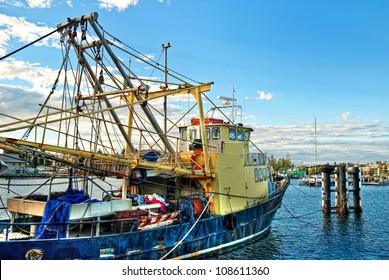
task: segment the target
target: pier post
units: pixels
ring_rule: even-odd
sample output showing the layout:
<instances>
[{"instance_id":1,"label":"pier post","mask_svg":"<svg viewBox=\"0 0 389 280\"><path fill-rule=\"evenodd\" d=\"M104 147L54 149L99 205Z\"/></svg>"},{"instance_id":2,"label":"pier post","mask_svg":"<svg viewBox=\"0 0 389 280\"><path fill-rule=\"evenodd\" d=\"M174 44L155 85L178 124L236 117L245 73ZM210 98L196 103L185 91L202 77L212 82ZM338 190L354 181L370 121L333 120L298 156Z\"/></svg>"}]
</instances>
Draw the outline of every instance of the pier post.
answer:
<instances>
[{"instance_id":1,"label":"pier post","mask_svg":"<svg viewBox=\"0 0 389 280\"><path fill-rule=\"evenodd\" d=\"M333 210L339 215L346 215L352 210L356 213L362 212L360 190L361 190L360 169L357 167L353 167L348 170L347 165L343 164L336 167L326 165L319 170L322 172L322 210L323 214L330 214ZM335 174L335 189L331 188L331 174ZM335 192L335 206L331 206L331 192ZM349 190L349 174L352 175L352 182L353 188ZM349 198L350 200L349 192L353 193L353 204L354 205L350 206Z\"/></svg>"},{"instance_id":2,"label":"pier post","mask_svg":"<svg viewBox=\"0 0 389 280\"><path fill-rule=\"evenodd\" d=\"M362 210L361 202L360 189L361 180L360 179L360 172L359 167L352 167L351 170L352 175L352 179L353 191L352 189L353 195L353 207L354 212L361 212Z\"/></svg>"},{"instance_id":3,"label":"pier post","mask_svg":"<svg viewBox=\"0 0 389 280\"><path fill-rule=\"evenodd\" d=\"M349 212L348 199L348 195L347 180L348 180L346 172L346 166L343 164L338 166L337 171L337 180L336 185L337 183L336 190L336 195L337 193L336 202L336 207L338 214L346 214Z\"/></svg>"},{"instance_id":4,"label":"pier post","mask_svg":"<svg viewBox=\"0 0 389 280\"><path fill-rule=\"evenodd\" d=\"M330 166L325 167L321 168L322 176L322 212L325 214L329 214L331 211L331 180L330 176L333 171L334 171L334 167Z\"/></svg>"}]
</instances>

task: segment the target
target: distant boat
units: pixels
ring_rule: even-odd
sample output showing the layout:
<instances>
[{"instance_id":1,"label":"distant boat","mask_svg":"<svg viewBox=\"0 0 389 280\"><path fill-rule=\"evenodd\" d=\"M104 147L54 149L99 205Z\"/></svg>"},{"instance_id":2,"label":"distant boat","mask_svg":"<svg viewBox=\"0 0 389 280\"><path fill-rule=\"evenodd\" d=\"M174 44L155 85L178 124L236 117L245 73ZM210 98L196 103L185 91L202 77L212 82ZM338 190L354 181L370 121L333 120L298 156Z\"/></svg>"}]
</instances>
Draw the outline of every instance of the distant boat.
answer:
<instances>
[{"instance_id":1,"label":"distant boat","mask_svg":"<svg viewBox=\"0 0 389 280\"><path fill-rule=\"evenodd\" d=\"M299 185L310 186L321 186L322 184L322 176L320 175L311 175L307 177L305 177L303 178L298 180Z\"/></svg>"},{"instance_id":2,"label":"distant boat","mask_svg":"<svg viewBox=\"0 0 389 280\"><path fill-rule=\"evenodd\" d=\"M206 95L213 83L199 83L165 67L123 43L100 26L97 12L59 24L54 32L59 31L63 62L59 74L61 88L49 95L36 116L21 121L20 116L13 117L8 125L2 124L0 134L11 131L26 131L21 140L0 136L0 148L22 154L27 158L40 157L54 162L56 168L46 182L26 195L7 198L7 208L10 219L0 222L0 259L184 259L223 252L267 235L289 184L289 179L273 173L269 160L251 141L252 128L227 117L223 110L238 109L235 98L225 98L224 106L217 106ZM124 60L142 61L142 69L153 67L152 75L134 74ZM188 107L182 111L177 107L168 115L166 103L168 97L175 103L181 95L188 99ZM60 191L52 191L55 180L65 165L69 171L68 177ZM103 186L98 183L108 177L122 178L121 186ZM204 103L212 103L215 117L204 114ZM103 193L102 199L91 198L90 193L96 194L96 190ZM43 185L48 191L43 194L36 193Z\"/></svg>"},{"instance_id":3,"label":"distant boat","mask_svg":"<svg viewBox=\"0 0 389 280\"><path fill-rule=\"evenodd\" d=\"M302 178L298 181L299 185L310 186L321 186L322 184L322 176L317 174L317 138L316 121L316 117L314 120L314 158L315 156L314 163L314 173Z\"/></svg>"},{"instance_id":4,"label":"distant boat","mask_svg":"<svg viewBox=\"0 0 389 280\"><path fill-rule=\"evenodd\" d=\"M389 184L389 179L384 177L378 177L380 178L376 178L365 180L364 179L362 183L363 185L378 186L388 186Z\"/></svg>"}]
</instances>

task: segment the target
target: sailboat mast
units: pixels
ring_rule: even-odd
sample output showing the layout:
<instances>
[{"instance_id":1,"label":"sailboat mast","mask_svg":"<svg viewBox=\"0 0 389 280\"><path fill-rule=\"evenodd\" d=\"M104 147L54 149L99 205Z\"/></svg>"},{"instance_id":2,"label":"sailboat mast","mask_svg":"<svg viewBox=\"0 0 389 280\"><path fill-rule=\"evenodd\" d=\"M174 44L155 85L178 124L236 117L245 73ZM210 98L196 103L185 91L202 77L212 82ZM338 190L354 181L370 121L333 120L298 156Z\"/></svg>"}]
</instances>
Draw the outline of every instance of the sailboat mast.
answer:
<instances>
[{"instance_id":1,"label":"sailboat mast","mask_svg":"<svg viewBox=\"0 0 389 280\"><path fill-rule=\"evenodd\" d=\"M315 164L315 175L317 172L317 145L317 140L316 136L317 138L316 123L316 118L314 118L314 148Z\"/></svg>"}]
</instances>

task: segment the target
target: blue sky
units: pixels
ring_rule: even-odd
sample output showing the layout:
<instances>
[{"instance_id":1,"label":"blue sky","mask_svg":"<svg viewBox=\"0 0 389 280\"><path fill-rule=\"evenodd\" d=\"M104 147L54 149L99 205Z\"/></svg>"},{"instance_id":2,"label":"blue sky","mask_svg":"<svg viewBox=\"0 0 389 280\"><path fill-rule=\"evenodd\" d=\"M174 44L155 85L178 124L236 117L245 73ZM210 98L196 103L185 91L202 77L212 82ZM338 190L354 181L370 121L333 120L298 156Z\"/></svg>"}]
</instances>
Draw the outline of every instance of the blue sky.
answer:
<instances>
[{"instance_id":1,"label":"blue sky","mask_svg":"<svg viewBox=\"0 0 389 280\"><path fill-rule=\"evenodd\" d=\"M0 0L0 57L54 29L58 23L93 12L99 12L99 23L124 42L139 50L156 58L160 55L161 45L170 42L172 46L169 50L169 64L171 68L201 82L214 81L211 96L230 96L234 85L235 95L244 107L244 122L256 128L255 143L266 153L281 158L288 153L295 164L313 164L314 119L317 119L317 157L319 163L389 161L389 26L389 1L314 1L302 0L290 1L170 0L89 0L83 1L67 0L40 0L16 1ZM46 94L53 81L43 77L51 77L60 67L61 57L56 46L59 35L53 35L49 40L20 52L11 58L0 61L0 111L7 113L18 111L28 113L30 103L43 102L30 97L20 104L20 94ZM0 122L5 120L0 115Z\"/></svg>"}]
</instances>

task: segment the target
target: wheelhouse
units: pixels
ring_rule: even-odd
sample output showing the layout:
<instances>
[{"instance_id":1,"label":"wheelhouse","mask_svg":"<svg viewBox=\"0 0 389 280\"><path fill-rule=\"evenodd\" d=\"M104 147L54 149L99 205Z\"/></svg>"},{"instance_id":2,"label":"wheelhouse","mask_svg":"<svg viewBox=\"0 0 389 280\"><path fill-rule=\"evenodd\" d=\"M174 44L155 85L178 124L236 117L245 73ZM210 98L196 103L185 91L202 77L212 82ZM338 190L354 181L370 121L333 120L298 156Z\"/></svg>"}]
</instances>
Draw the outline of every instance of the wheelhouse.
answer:
<instances>
[{"instance_id":1,"label":"wheelhouse","mask_svg":"<svg viewBox=\"0 0 389 280\"><path fill-rule=\"evenodd\" d=\"M209 118L205 118L205 145L207 146L210 153L219 153L228 152L232 146L234 151L237 149L244 153L248 153L249 143L250 137L252 130L251 128L243 127L243 124L234 125L230 123L225 123L222 119ZM202 149L202 144L203 138L201 134L199 119L195 118L191 120L190 125L180 127L180 142L179 144L180 152L188 152Z\"/></svg>"}]
</instances>

